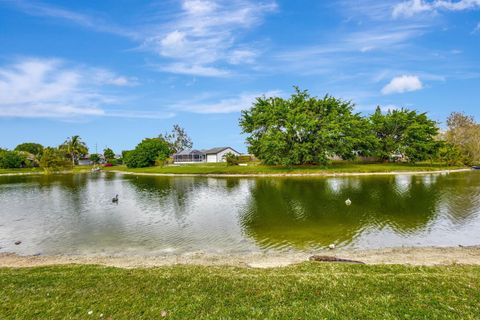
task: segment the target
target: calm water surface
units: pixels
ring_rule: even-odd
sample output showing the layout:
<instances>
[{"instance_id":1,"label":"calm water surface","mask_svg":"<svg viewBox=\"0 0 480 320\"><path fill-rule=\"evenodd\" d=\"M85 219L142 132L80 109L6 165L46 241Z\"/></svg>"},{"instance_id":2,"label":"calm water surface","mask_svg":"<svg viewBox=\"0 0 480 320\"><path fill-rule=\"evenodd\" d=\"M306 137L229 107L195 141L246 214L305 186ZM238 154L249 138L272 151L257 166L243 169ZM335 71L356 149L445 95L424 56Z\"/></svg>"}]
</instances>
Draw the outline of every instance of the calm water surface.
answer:
<instances>
[{"instance_id":1,"label":"calm water surface","mask_svg":"<svg viewBox=\"0 0 480 320\"><path fill-rule=\"evenodd\" d=\"M126 176L109 173L66 175L0 177L0 252L15 252L21 254L139 254L143 255L176 254L191 252L227 253L231 254L264 251L314 250L334 243L338 246L356 248L376 248L398 246L448 246L480 244L480 173L470 172L444 175L435 175L320 178L228 178ZM110 200L119 193L118 205ZM346 206L344 202L349 197L352 201L352 206ZM14 245L14 241L22 241L21 245Z\"/></svg>"}]
</instances>

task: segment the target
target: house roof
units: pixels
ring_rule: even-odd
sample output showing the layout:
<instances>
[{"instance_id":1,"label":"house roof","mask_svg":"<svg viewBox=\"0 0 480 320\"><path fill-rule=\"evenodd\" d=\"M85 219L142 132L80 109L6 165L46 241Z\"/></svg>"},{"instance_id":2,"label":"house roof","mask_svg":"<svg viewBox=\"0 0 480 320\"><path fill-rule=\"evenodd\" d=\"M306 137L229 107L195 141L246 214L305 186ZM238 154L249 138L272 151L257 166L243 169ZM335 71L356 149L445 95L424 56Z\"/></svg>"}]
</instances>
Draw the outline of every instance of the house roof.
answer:
<instances>
[{"instance_id":1,"label":"house roof","mask_svg":"<svg viewBox=\"0 0 480 320\"><path fill-rule=\"evenodd\" d=\"M203 152L202 150L190 149L187 149L183 150L174 154L174 156L188 155L193 154L203 154Z\"/></svg>"},{"instance_id":2,"label":"house roof","mask_svg":"<svg viewBox=\"0 0 480 320\"><path fill-rule=\"evenodd\" d=\"M205 150L201 150L206 154L217 154L227 149L231 149L236 152L239 153L239 152L230 147L218 147L214 148Z\"/></svg>"},{"instance_id":3,"label":"house roof","mask_svg":"<svg viewBox=\"0 0 480 320\"><path fill-rule=\"evenodd\" d=\"M178 156L194 154L217 154L227 149L231 149L236 152L238 153L239 152L230 147L214 147L216 148L198 150L194 149L186 149L174 154L174 156Z\"/></svg>"}]
</instances>

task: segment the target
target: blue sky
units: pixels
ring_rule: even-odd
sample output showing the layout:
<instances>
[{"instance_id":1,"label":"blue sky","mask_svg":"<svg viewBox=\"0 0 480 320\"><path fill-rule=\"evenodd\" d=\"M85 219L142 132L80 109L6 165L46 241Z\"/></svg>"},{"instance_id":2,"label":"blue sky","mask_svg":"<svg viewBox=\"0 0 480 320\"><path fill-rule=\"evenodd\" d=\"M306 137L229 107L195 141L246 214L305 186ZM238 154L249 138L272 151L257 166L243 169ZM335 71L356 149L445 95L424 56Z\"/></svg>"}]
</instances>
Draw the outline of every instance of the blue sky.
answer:
<instances>
[{"instance_id":1,"label":"blue sky","mask_svg":"<svg viewBox=\"0 0 480 320\"><path fill-rule=\"evenodd\" d=\"M194 140L194 148L229 145L245 152L244 138L238 126L239 111L249 107L257 95L289 96L295 84L317 96L328 94L355 102L357 111L368 114L379 104L383 109L406 107L428 112L434 119L443 122L451 111L462 111L480 119L480 0L387 0L383 1L363 0L318 1L184 0L142 1L138 0L56 1L2 0L0 7L0 147L14 148L20 142L33 141L48 145L58 145L71 135L79 134L93 151L96 144L100 150L109 145L117 152L132 148L144 137L152 137L169 130L175 122L184 127Z\"/></svg>"}]
</instances>

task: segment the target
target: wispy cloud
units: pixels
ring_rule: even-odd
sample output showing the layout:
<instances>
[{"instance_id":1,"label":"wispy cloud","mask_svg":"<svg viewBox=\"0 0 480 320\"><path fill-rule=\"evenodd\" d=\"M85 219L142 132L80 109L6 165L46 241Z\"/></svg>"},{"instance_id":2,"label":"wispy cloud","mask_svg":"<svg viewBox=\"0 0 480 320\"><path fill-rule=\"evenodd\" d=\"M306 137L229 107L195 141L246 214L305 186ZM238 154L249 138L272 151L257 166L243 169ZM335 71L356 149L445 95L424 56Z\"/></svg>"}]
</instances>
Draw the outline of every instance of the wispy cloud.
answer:
<instances>
[{"instance_id":1,"label":"wispy cloud","mask_svg":"<svg viewBox=\"0 0 480 320\"><path fill-rule=\"evenodd\" d=\"M250 108L257 98L263 96L269 97L280 96L284 96L281 90L273 90L268 92L244 93L237 96L227 98L223 98L216 101L209 96L203 96L196 99L189 100L178 103L171 106L172 109L177 111L190 112L202 114L221 114L237 112Z\"/></svg>"},{"instance_id":2,"label":"wispy cloud","mask_svg":"<svg viewBox=\"0 0 480 320\"><path fill-rule=\"evenodd\" d=\"M29 15L40 16L64 20L74 24L100 32L110 33L126 37L134 41L139 48L153 53L162 58L162 65L158 70L171 73L210 77L223 77L231 73L230 68L240 64L251 64L255 61L258 51L247 43L240 40L242 33L260 24L267 13L271 13L277 9L277 4L272 0L261 2L250 0L181 0L178 10L173 13L159 16L156 12L149 13L128 27L116 24L101 17L90 14L84 14L40 2L32 2L24 0L9 3Z\"/></svg>"},{"instance_id":3,"label":"wispy cloud","mask_svg":"<svg viewBox=\"0 0 480 320\"><path fill-rule=\"evenodd\" d=\"M409 0L400 3L394 6L392 13L393 17L409 17L413 16L417 14L428 12L433 12L438 10L451 11L460 11L472 9L480 9L480 0L462 0L458 1L442 0L435 0L431 1L421 0Z\"/></svg>"},{"instance_id":4,"label":"wispy cloud","mask_svg":"<svg viewBox=\"0 0 480 320\"><path fill-rule=\"evenodd\" d=\"M111 71L105 69L82 66L72 66L64 61L57 59L24 58L4 67L0 68L0 117L60 118L70 118L90 116L117 116L136 117L141 116L145 112L125 111L119 110L111 112L104 107L117 104L119 100L116 96L106 92L109 87L136 85L136 80L125 76L118 75Z\"/></svg>"},{"instance_id":5,"label":"wispy cloud","mask_svg":"<svg viewBox=\"0 0 480 320\"><path fill-rule=\"evenodd\" d=\"M244 0L223 1L203 0L182 0L181 11L172 21L166 22L157 28L158 32L147 37L143 42L143 47L154 52L172 62L165 65L162 69L173 73L188 74L203 76L221 77L229 73L228 65L236 65L242 63L252 63L256 55L256 51L248 48L247 44L238 42L238 35L242 30L246 30L260 23L266 13L274 11L277 7L275 2L261 3ZM223 68L216 65L223 65Z\"/></svg>"},{"instance_id":6,"label":"wispy cloud","mask_svg":"<svg viewBox=\"0 0 480 320\"><path fill-rule=\"evenodd\" d=\"M403 75L394 78L386 85L382 88L382 94L386 95L396 93L401 93L415 91L420 90L424 87L422 83L418 76L410 75Z\"/></svg>"},{"instance_id":7,"label":"wispy cloud","mask_svg":"<svg viewBox=\"0 0 480 320\"><path fill-rule=\"evenodd\" d=\"M18 0L16 1L10 1L6 3L15 7L28 15L54 18L66 21L72 23L100 32L110 33L129 38L136 39L140 36L137 32L135 32L130 28L120 26L96 16L79 13L59 7L40 2L33 2L25 0Z\"/></svg>"}]
</instances>

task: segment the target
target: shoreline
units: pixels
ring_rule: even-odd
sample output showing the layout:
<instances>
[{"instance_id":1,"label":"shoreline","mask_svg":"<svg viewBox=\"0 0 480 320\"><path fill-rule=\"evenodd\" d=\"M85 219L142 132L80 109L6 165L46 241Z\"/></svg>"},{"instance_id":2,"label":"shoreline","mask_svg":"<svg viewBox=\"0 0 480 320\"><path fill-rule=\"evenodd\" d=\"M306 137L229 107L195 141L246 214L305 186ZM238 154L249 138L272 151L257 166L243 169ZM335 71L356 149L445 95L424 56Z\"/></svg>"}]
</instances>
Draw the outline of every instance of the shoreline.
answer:
<instances>
[{"instance_id":1,"label":"shoreline","mask_svg":"<svg viewBox=\"0 0 480 320\"><path fill-rule=\"evenodd\" d=\"M325 172L303 173L253 173L249 174L237 173L239 174L231 173L227 173L223 174L219 173L175 173L160 173L138 172L115 170L107 170L101 172L109 172L127 175L150 176L157 176L174 177L178 176L183 177L333 177L356 176L372 176L395 175L414 175L437 174L444 174L474 171L470 168L461 168L463 169L440 170L433 170L429 171L424 170L418 171L397 171L375 172L343 172L333 173Z\"/></svg>"},{"instance_id":2,"label":"shoreline","mask_svg":"<svg viewBox=\"0 0 480 320\"><path fill-rule=\"evenodd\" d=\"M216 266L254 268L269 268L284 267L308 261L308 258L314 254L345 259L357 260L369 265L381 265L392 264L424 266L451 265L455 264L470 265L480 265L480 245L478 246L454 247L404 247L362 250L342 249L311 252L285 253L252 253L240 255L231 255L209 254L201 252L194 252L180 255L142 256L118 255L114 256L84 255L31 255L23 256L12 253L0 253L0 268L22 268L72 264L87 265L97 265L121 268L149 268L179 265Z\"/></svg>"},{"instance_id":3,"label":"shoreline","mask_svg":"<svg viewBox=\"0 0 480 320\"><path fill-rule=\"evenodd\" d=\"M164 173L144 172L140 172L116 170L102 170L99 172L110 173L116 173L126 175L151 176L178 177L333 177L356 176L373 176L396 175L414 175L437 174L446 174L453 173L475 171L470 168L462 168L460 169L435 170L403 171L368 172L331 172L293 173ZM18 176L41 175L45 175L45 172L16 172L12 173L0 173L0 177L5 176ZM59 174L79 174L92 173L89 171L81 171L75 172L64 171L52 173L52 175Z\"/></svg>"}]
</instances>

